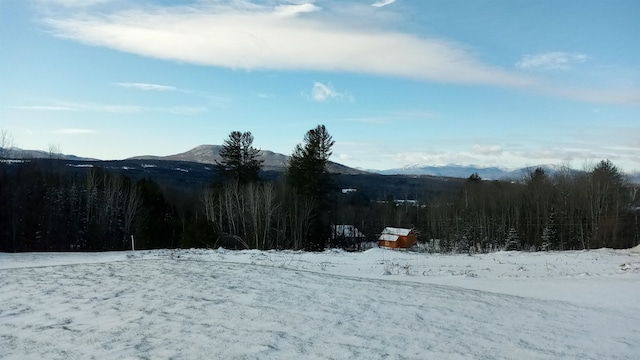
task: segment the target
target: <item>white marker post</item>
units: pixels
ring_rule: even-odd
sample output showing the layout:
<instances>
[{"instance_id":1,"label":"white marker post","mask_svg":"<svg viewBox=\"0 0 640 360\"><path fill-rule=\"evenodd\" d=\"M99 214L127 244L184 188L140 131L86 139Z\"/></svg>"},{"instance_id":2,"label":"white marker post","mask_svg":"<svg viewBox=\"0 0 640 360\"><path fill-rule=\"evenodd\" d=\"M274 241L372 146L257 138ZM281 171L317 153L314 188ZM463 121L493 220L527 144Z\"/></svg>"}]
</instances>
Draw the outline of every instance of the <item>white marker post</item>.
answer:
<instances>
[{"instance_id":1,"label":"white marker post","mask_svg":"<svg viewBox=\"0 0 640 360\"><path fill-rule=\"evenodd\" d=\"M131 235L131 242L132 252L135 252L135 248L134 237L135 236Z\"/></svg>"}]
</instances>

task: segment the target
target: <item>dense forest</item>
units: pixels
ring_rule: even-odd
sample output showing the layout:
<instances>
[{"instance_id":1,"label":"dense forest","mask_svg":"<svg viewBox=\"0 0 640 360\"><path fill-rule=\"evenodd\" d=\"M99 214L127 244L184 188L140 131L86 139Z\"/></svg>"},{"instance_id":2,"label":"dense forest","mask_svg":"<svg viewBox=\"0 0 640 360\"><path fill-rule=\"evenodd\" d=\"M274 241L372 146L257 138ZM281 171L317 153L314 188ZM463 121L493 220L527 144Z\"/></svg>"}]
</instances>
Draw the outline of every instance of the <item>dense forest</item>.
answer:
<instances>
[{"instance_id":1,"label":"dense forest","mask_svg":"<svg viewBox=\"0 0 640 360\"><path fill-rule=\"evenodd\" d=\"M640 242L638 185L629 183L614 164L606 159L583 171L562 170L551 175L541 168L532 169L525 178L508 181L487 181L472 173L469 178L422 182L407 176L380 176L358 175L342 176L325 171L333 141L323 125L308 131L303 142L295 148L286 172L277 174L261 172L251 133L232 132L224 143L221 162L216 165L211 179L201 186L182 186L166 178L130 176L126 173L100 167L59 167L53 159L13 162L4 160L0 165L0 252L36 251L94 251L130 249L132 236L137 249L207 247L322 250L327 247L361 248L362 243L374 241L385 226L416 228L423 249L447 252L482 252L500 250L523 250L527 251L632 247ZM356 226L366 237L354 239L331 232L335 224ZM393 188L379 185L392 180Z\"/></svg>"}]
</instances>

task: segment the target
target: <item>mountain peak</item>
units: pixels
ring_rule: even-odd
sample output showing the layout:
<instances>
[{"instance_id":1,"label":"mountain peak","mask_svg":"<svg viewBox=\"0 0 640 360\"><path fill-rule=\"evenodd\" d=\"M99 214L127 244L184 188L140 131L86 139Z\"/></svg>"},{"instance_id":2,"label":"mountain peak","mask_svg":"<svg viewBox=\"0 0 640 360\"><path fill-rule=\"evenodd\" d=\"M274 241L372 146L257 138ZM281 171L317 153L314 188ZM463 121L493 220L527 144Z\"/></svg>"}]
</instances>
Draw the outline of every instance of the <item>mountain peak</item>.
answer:
<instances>
[{"instance_id":1,"label":"mountain peak","mask_svg":"<svg viewBox=\"0 0 640 360\"><path fill-rule=\"evenodd\" d=\"M219 155L222 145L210 145L204 144L182 153L162 157L154 156L142 156L131 158L133 160L161 160L184 161L194 162L208 164L215 164L223 159ZM283 171L287 166L289 160L288 156L267 150L260 150L257 157L258 159L263 161L262 169L268 171ZM366 172L335 163L331 162L328 165L328 172L347 174L361 174Z\"/></svg>"}]
</instances>

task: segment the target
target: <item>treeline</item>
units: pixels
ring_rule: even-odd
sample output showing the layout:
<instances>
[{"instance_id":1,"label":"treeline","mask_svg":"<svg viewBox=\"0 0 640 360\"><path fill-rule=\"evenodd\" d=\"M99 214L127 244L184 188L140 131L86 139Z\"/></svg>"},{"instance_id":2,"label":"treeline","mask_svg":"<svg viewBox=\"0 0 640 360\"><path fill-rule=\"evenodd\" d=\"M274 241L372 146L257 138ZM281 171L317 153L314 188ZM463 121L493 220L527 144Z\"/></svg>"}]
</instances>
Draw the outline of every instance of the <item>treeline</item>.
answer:
<instances>
[{"instance_id":1,"label":"treeline","mask_svg":"<svg viewBox=\"0 0 640 360\"><path fill-rule=\"evenodd\" d=\"M470 175L454 203L433 202L425 209L427 220L422 229L431 238L440 239L439 244L444 251L489 251L498 249L517 250L549 250L588 249L605 247L618 248L629 248L640 243L638 185L626 182L623 174L607 159L584 171L574 171L567 168L549 176L542 168L533 169L526 178L515 181L484 181L476 174Z\"/></svg>"},{"instance_id":2,"label":"treeline","mask_svg":"<svg viewBox=\"0 0 640 360\"><path fill-rule=\"evenodd\" d=\"M164 198L163 191L156 183L148 179L133 181L124 175L107 172L99 168L91 168L85 175L67 174L51 171L45 161L33 161L17 166L4 164L0 182L0 251L12 252L25 251L93 251L130 249L131 243L130 235L135 234L137 243L142 247L169 247L178 245L170 235L177 230L176 209Z\"/></svg>"},{"instance_id":3,"label":"treeline","mask_svg":"<svg viewBox=\"0 0 640 360\"><path fill-rule=\"evenodd\" d=\"M475 174L466 179L455 193L410 188L403 198L357 191L342 192L340 185L325 169L334 142L325 127L319 126L308 131L302 143L294 149L287 171L278 178L262 179L251 132L232 132L224 142L221 153L222 159L215 167L215 180L206 188L196 189L171 187L147 178L135 180L123 174L94 167L83 173L69 173L50 166L46 160L18 164L2 163L0 177L0 251L97 251L130 249L132 235L137 249L206 247L320 250L330 246L358 249L362 243L374 241L385 226L416 228L424 247L437 251L550 250L585 249L604 247L627 248L640 243L638 186L626 182L623 174L610 161L603 161L583 172L566 170L550 175L542 169L533 169L526 178L512 181L485 181ZM356 226L366 237L354 239L347 234L332 232L335 224Z\"/></svg>"},{"instance_id":4,"label":"treeline","mask_svg":"<svg viewBox=\"0 0 640 360\"><path fill-rule=\"evenodd\" d=\"M132 235L137 248L212 247L279 249L323 249L329 236L329 221L330 195L335 189L325 168L334 142L323 125L308 131L303 142L295 148L286 174L275 180L261 180L259 176L261 164L257 159L258 150L253 147L251 133L231 132L221 151L222 161L216 165L216 180L208 189L194 190L162 186L148 178L136 181L121 173L109 172L99 168L91 168L84 174L70 174L50 166L51 162L44 160L15 164L8 162L2 163L0 178L0 251L97 251L131 249Z\"/></svg>"}]
</instances>

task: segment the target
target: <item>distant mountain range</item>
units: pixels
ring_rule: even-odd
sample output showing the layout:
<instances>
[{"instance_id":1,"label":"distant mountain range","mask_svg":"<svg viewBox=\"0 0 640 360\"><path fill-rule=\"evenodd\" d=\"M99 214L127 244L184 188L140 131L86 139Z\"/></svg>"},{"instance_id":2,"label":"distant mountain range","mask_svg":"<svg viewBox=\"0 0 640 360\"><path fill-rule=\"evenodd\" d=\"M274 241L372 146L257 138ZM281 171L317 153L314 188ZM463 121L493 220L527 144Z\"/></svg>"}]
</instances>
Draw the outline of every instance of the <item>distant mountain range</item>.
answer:
<instances>
[{"instance_id":1,"label":"distant mountain range","mask_svg":"<svg viewBox=\"0 0 640 360\"><path fill-rule=\"evenodd\" d=\"M39 150L26 150L18 148L13 147L7 150L8 156L12 159L47 159L47 158L64 160L79 161L97 161L98 159L89 158L76 156L77 155L69 155L51 152Z\"/></svg>"},{"instance_id":2,"label":"distant mountain range","mask_svg":"<svg viewBox=\"0 0 640 360\"><path fill-rule=\"evenodd\" d=\"M544 169L547 174L553 174L562 169L560 166L552 165L541 165L511 170L502 169L497 167L480 167L457 165L448 165L444 166L415 166L379 171L379 173L387 175L424 175L446 177L467 178L476 172L482 179L489 180L501 180L506 179L517 180L521 179L539 167Z\"/></svg>"},{"instance_id":3,"label":"distant mountain range","mask_svg":"<svg viewBox=\"0 0 640 360\"><path fill-rule=\"evenodd\" d=\"M563 168L556 165L541 165L510 170L497 167L482 167L459 165L433 166L423 166L419 165L386 170L365 170L352 168L335 162L330 162L328 168L329 172L350 175L373 173L388 175L427 176L454 178L467 178L476 172L484 180L503 180L507 179L518 180L526 176L537 168L542 167L549 174L553 174ZM221 145L200 145L188 151L174 155L162 156L145 155L132 157L125 160L184 161L205 164L214 164L222 159L219 154ZM77 161L98 161L97 159L87 158L74 155L68 155L36 150L26 150L13 148L9 151L13 159L46 158ZM263 160L263 171L285 171L290 156L262 149L259 153L259 159ZM640 172L628 174L631 181L640 184Z\"/></svg>"},{"instance_id":4,"label":"distant mountain range","mask_svg":"<svg viewBox=\"0 0 640 360\"><path fill-rule=\"evenodd\" d=\"M519 180L526 177L537 168L541 168L545 170L546 174L551 175L566 169L562 166L547 164L527 167L516 169L504 169L496 167L480 167L457 165L435 166L413 166L401 168L378 171L378 173L386 175L411 175L415 176L424 175L444 177L463 178L467 178L476 172L483 180ZM640 184L640 172L636 172L625 174L631 182ZM570 169L570 171L578 173L583 170Z\"/></svg>"}]
</instances>

